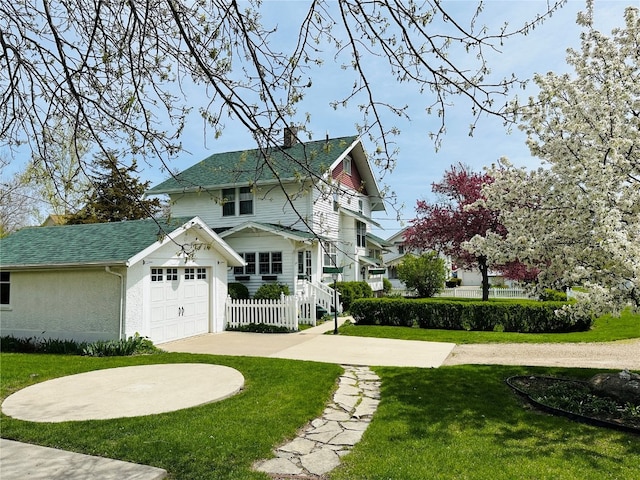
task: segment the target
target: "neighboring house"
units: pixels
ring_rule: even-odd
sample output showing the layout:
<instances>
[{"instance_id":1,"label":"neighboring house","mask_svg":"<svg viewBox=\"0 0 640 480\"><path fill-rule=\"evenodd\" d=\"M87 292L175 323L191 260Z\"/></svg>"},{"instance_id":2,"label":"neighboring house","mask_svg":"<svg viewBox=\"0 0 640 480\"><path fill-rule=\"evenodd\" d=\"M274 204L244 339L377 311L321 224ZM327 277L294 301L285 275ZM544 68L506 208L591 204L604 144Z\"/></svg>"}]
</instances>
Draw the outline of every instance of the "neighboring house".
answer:
<instances>
[{"instance_id":1,"label":"neighboring house","mask_svg":"<svg viewBox=\"0 0 640 480\"><path fill-rule=\"evenodd\" d=\"M245 265L229 270L228 281L245 283L252 295L263 283L276 282L288 285L292 293L319 292L320 284L332 282L332 275L326 268L342 267L341 281L368 280L370 269L381 266L381 258L371 258L369 251L377 245L369 232L374 222L371 217L374 212L385 211L380 191L360 139L355 136L300 143L296 141L294 132L286 130L284 146L266 151L258 149L214 154L149 190L146 195L169 195L172 215L181 216L198 215L245 260Z\"/></svg>"},{"instance_id":2,"label":"neighboring house","mask_svg":"<svg viewBox=\"0 0 640 480\"><path fill-rule=\"evenodd\" d=\"M391 283L394 289L403 290L406 288L403 282L398 278L397 269L398 265L401 264L405 257L410 254L419 256L421 252L407 246L404 237L406 231L408 227L405 227L388 238L387 241L390 245L388 252L384 254L384 261L388 271L387 276ZM447 278L454 276L453 268L455 267L450 258L441 253L439 256L445 260L445 266L447 270Z\"/></svg>"},{"instance_id":3,"label":"neighboring house","mask_svg":"<svg viewBox=\"0 0 640 480\"><path fill-rule=\"evenodd\" d=\"M224 331L224 306L227 293L227 272L229 268L243 266L243 261L229 246L198 217L161 221L152 219L110 223L26 228L0 240L0 323L3 336L70 339L89 341L127 338L137 333L159 343L207 332Z\"/></svg>"},{"instance_id":4,"label":"neighboring house","mask_svg":"<svg viewBox=\"0 0 640 480\"><path fill-rule=\"evenodd\" d=\"M406 248L405 244L404 235L407 228L406 227L389 237L386 241L389 245L388 249L383 256L384 262L387 268L387 277L390 281L394 289L402 290L405 289L404 283L399 280L397 273L397 267L403 260L410 251Z\"/></svg>"}]
</instances>

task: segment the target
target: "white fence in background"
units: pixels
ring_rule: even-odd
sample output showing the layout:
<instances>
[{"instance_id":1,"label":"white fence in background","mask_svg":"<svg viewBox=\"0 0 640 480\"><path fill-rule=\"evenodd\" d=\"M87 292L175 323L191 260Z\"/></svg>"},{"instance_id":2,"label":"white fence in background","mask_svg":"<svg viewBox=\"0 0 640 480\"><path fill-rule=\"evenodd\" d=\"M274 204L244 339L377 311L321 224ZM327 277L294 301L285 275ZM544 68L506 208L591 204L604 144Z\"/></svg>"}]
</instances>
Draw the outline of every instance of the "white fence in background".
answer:
<instances>
[{"instance_id":1,"label":"white fence in background","mask_svg":"<svg viewBox=\"0 0 640 480\"><path fill-rule=\"evenodd\" d=\"M285 327L290 330L297 331L300 324L307 324L316 325L316 305L314 297L292 296L281 295L280 299L276 300L234 299L228 296L225 307L227 328L232 329L251 324L263 324L280 327Z\"/></svg>"},{"instance_id":2,"label":"white fence in background","mask_svg":"<svg viewBox=\"0 0 640 480\"><path fill-rule=\"evenodd\" d=\"M446 288L436 296L441 297L472 298L482 299L482 288ZM527 299L532 298L525 289L519 288L489 288L489 298L515 298Z\"/></svg>"}]
</instances>

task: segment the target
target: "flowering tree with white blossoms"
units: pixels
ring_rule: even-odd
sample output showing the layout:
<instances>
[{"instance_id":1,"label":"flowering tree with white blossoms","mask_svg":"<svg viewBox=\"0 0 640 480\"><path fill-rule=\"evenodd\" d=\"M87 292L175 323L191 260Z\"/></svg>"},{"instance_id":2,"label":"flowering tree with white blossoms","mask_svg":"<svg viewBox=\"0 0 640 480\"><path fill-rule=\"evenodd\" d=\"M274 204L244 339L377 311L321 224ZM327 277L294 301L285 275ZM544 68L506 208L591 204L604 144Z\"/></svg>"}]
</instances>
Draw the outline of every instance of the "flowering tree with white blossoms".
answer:
<instances>
[{"instance_id":1,"label":"flowering tree with white blossoms","mask_svg":"<svg viewBox=\"0 0 640 480\"><path fill-rule=\"evenodd\" d=\"M467 245L472 251L484 253L497 264L516 259L542 270L538 278L540 287L586 286L589 292L586 302L579 302L574 309L595 314L618 311L629 304L640 308L640 13L638 8L626 8L625 27L613 30L610 37L594 30L590 5L587 12L578 16L578 24L584 26L580 51L568 50L567 63L575 69L575 75L550 73L534 77L540 93L523 105L514 102L512 106L519 119L520 128L527 133L530 152L542 160L542 167L534 171L515 167L504 158L487 172L496 180L484 189L485 205L502 213L500 219L508 232L505 238L489 234L484 238L476 237Z\"/></svg>"}]
</instances>

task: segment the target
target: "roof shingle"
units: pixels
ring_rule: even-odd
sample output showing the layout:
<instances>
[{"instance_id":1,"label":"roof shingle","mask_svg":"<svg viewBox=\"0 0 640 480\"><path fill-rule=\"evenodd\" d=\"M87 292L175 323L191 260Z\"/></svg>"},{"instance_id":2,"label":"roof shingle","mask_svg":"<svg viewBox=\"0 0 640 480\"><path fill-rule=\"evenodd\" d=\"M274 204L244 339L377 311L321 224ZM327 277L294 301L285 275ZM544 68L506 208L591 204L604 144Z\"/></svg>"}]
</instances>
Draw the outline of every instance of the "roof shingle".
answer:
<instances>
[{"instance_id":1,"label":"roof shingle","mask_svg":"<svg viewBox=\"0 0 640 480\"><path fill-rule=\"evenodd\" d=\"M149 219L120 222L26 228L0 240L0 268L19 267L94 264L108 265L123 264L133 256L159 240L160 236L172 232L191 218L174 218L169 221L165 220Z\"/></svg>"},{"instance_id":2,"label":"roof shingle","mask_svg":"<svg viewBox=\"0 0 640 480\"><path fill-rule=\"evenodd\" d=\"M149 190L147 194L159 194L220 187L241 184L251 185L255 183L302 178L324 174L334 162L358 137L350 136L296 144L288 148L272 149L265 154L258 149L213 154L200 162L170 178Z\"/></svg>"}]
</instances>

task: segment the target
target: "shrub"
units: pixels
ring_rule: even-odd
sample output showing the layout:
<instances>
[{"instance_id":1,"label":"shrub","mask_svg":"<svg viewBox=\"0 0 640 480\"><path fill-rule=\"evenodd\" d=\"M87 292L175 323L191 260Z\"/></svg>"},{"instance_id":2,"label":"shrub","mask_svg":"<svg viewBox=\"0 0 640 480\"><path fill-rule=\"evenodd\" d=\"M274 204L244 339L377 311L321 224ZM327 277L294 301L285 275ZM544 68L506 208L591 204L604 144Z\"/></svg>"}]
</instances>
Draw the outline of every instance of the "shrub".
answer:
<instances>
[{"instance_id":1,"label":"shrub","mask_svg":"<svg viewBox=\"0 0 640 480\"><path fill-rule=\"evenodd\" d=\"M420 256L408 255L405 258L398 266L397 270L399 279L408 287L406 288L417 291L419 297L432 297L436 294L441 291L445 283L446 275L445 261L434 252L428 252Z\"/></svg>"},{"instance_id":2,"label":"shrub","mask_svg":"<svg viewBox=\"0 0 640 480\"><path fill-rule=\"evenodd\" d=\"M22 338L12 336L1 336L0 343L0 351L4 352L21 353L36 353L79 355L87 343L72 340L52 339L48 339L44 338L38 339L34 337Z\"/></svg>"},{"instance_id":3,"label":"shrub","mask_svg":"<svg viewBox=\"0 0 640 480\"><path fill-rule=\"evenodd\" d=\"M349 311L350 307L354 300L362 298L369 298L373 297L373 292L369 284L363 281L354 281L350 282L338 282L331 287L337 289L341 296L340 299L344 311Z\"/></svg>"},{"instance_id":4,"label":"shrub","mask_svg":"<svg viewBox=\"0 0 640 480\"><path fill-rule=\"evenodd\" d=\"M564 292L552 289L546 288L540 295L540 301L554 301L567 302L567 294Z\"/></svg>"},{"instance_id":5,"label":"shrub","mask_svg":"<svg viewBox=\"0 0 640 480\"><path fill-rule=\"evenodd\" d=\"M81 353L86 356L98 357L113 356L128 356L138 354L156 353L158 350L148 338L142 337L137 333L133 336L126 339L103 341L97 341L86 345Z\"/></svg>"},{"instance_id":6,"label":"shrub","mask_svg":"<svg viewBox=\"0 0 640 480\"><path fill-rule=\"evenodd\" d=\"M356 324L406 326L412 326L416 323L422 328L461 330L496 331L531 333L555 333L588 330L593 322L590 317L573 320L565 317L559 317L554 313L565 303L554 302L521 301L517 302L483 302L479 301L388 299L363 299L355 301L350 308Z\"/></svg>"},{"instance_id":7,"label":"shrub","mask_svg":"<svg viewBox=\"0 0 640 480\"><path fill-rule=\"evenodd\" d=\"M263 323L252 323L248 324L242 325L236 328L227 328L227 330L232 331L248 332L257 333L289 333L290 331L287 327L281 326L272 325Z\"/></svg>"},{"instance_id":8,"label":"shrub","mask_svg":"<svg viewBox=\"0 0 640 480\"><path fill-rule=\"evenodd\" d=\"M284 284L276 283L271 283L267 284L260 286L254 295L254 299L267 300L279 300L282 293L286 296L290 295L290 291L288 285Z\"/></svg>"},{"instance_id":9,"label":"shrub","mask_svg":"<svg viewBox=\"0 0 640 480\"><path fill-rule=\"evenodd\" d=\"M242 283L233 282L228 284L228 294L231 298L235 300L240 299L249 299L250 297L248 288Z\"/></svg>"},{"instance_id":10,"label":"shrub","mask_svg":"<svg viewBox=\"0 0 640 480\"><path fill-rule=\"evenodd\" d=\"M383 291L384 295L389 295L393 288L393 286L390 280L385 277L383 279Z\"/></svg>"}]
</instances>

